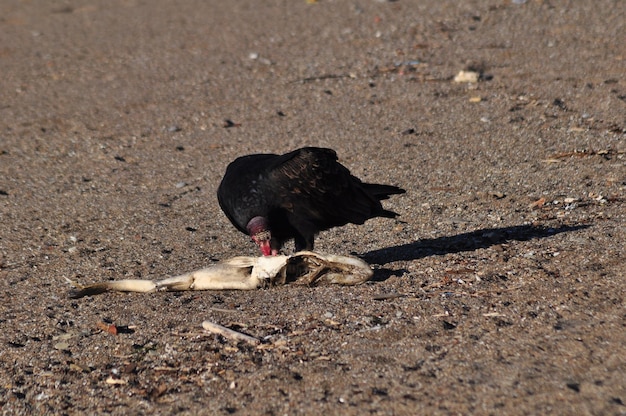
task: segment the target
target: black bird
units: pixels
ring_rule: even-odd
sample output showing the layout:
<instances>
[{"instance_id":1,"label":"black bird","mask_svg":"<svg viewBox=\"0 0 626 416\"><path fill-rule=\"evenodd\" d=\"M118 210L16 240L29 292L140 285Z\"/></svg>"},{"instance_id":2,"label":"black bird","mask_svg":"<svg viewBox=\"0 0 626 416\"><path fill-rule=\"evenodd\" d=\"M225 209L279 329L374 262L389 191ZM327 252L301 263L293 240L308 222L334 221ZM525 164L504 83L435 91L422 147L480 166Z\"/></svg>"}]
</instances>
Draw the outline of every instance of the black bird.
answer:
<instances>
[{"instance_id":1,"label":"black bird","mask_svg":"<svg viewBox=\"0 0 626 416\"><path fill-rule=\"evenodd\" d=\"M380 201L386 199L391 195L405 193L404 189L389 185L364 183L338 162L336 152L329 148L305 147L283 155L269 154L256 154L239 157L229 165L217 191L218 200L221 208L236 228L250 236L265 256L278 254L285 241L294 238L296 251L313 249L315 235L320 231L349 223L362 224L370 218L379 217L395 218L398 214L383 208Z\"/></svg>"}]
</instances>

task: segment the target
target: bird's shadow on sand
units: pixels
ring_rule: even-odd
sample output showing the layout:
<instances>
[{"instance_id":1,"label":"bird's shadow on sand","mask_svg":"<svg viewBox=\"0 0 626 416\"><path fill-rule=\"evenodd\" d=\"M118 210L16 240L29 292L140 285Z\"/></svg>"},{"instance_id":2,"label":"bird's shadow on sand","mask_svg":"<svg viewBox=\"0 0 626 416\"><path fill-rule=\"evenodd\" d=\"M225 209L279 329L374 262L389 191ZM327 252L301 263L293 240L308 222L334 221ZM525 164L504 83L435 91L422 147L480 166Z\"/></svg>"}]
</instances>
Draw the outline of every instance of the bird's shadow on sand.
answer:
<instances>
[{"instance_id":1,"label":"bird's shadow on sand","mask_svg":"<svg viewBox=\"0 0 626 416\"><path fill-rule=\"evenodd\" d=\"M562 226L557 228L547 227L539 227L528 225L483 229L451 236L440 237L432 239L424 239L405 244L375 250L364 253L358 256L371 264L384 265L391 262L415 260L434 255L442 255L485 248L511 241L525 241L533 239L550 237L560 233L576 231L590 227L590 225ZM376 270L372 281L383 281L394 275L406 272L406 270L395 270L382 268Z\"/></svg>"}]
</instances>

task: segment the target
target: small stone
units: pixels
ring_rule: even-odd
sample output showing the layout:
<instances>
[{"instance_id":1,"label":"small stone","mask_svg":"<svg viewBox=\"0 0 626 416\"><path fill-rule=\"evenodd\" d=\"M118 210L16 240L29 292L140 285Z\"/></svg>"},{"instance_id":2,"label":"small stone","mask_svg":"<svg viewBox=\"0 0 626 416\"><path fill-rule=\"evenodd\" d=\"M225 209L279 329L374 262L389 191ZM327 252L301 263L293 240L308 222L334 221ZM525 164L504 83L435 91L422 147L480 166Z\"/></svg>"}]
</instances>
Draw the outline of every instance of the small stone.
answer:
<instances>
[{"instance_id":1,"label":"small stone","mask_svg":"<svg viewBox=\"0 0 626 416\"><path fill-rule=\"evenodd\" d=\"M49 395L46 394L42 392L43 393L40 393L34 398L38 401L45 400L49 398Z\"/></svg>"},{"instance_id":2,"label":"small stone","mask_svg":"<svg viewBox=\"0 0 626 416\"><path fill-rule=\"evenodd\" d=\"M461 70L454 78L454 82L459 83L474 83L478 82L479 77L479 73L474 71L465 71Z\"/></svg>"},{"instance_id":3,"label":"small stone","mask_svg":"<svg viewBox=\"0 0 626 416\"><path fill-rule=\"evenodd\" d=\"M69 350L70 345L66 342L61 342L54 344L54 346L55 349L64 351L65 350Z\"/></svg>"}]
</instances>

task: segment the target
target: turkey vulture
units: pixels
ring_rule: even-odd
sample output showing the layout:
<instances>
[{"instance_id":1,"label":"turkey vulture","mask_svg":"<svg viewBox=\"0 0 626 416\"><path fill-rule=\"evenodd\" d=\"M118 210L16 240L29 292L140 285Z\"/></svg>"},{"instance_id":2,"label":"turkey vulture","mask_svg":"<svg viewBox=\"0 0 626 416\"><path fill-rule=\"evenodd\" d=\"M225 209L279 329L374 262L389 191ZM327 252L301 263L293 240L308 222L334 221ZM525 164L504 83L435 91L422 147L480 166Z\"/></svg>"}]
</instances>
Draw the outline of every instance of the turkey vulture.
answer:
<instances>
[{"instance_id":1,"label":"turkey vulture","mask_svg":"<svg viewBox=\"0 0 626 416\"><path fill-rule=\"evenodd\" d=\"M405 193L404 189L389 185L364 183L338 162L336 152L329 148L305 147L283 155L269 154L255 154L239 157L229 165L217 191L219 205L233 225L243 233L250 235L265 256L278 254L285 241L294 238L296 251L313 249L315 233L349 223L362 224L370 218L379 217L395 218L398 214L392 211L383 209L380 200L388 199L390 195Z\"/></svg>"}]
</instances>

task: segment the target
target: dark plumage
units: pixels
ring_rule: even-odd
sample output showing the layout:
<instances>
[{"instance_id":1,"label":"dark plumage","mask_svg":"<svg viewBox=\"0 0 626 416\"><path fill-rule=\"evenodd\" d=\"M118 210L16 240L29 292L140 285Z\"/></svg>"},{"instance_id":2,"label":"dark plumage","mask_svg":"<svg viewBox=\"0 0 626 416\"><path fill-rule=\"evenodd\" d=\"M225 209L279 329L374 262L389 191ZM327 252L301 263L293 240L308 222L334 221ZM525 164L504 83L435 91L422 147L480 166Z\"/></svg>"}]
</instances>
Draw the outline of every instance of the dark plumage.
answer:
<instances>
[{"instance_id":1,"label":"dark plumage","mask_svg":"<svg viewBox=\"0 0 626 416\"><path fill-rule=\"evenodd\" d=\"M315 235L320 231L349 223L362 224L370 218L379 217L395 218L398 214L383 208L380 201L386 199L391 195L405 193L403 189L396 186L364 183L338 162L336 153L332 149L305 147L283 155L267 154L256 154L240 157L229 165L217 192L219 205L231 222L241 231L251 236L261 249L264 255L277 254L287 240L294 238L296 251L313 249Z\"/></svg>"}]
</instances>

